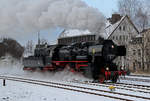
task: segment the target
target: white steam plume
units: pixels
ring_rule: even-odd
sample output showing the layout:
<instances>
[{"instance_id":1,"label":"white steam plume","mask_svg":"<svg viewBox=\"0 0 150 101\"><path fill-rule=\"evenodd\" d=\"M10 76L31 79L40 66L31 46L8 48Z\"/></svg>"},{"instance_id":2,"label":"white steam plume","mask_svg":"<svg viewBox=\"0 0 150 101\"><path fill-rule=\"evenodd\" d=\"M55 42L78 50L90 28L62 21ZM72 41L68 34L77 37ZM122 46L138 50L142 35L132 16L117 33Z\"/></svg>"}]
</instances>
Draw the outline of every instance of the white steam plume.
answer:
<instances>
[{"instance_id":1,"label":"white steam plume","mask_svg":"<svg viewBox=\"0 0 150 101\"><path fill-rule=\"evenodd\" d=\"M33 32L54 27L70 28L81 29L88 29L93 32L94 31L96 31L104 26L105 20L104 16L97 9L90 7L84 2L80 0L0 0L0 33L8 34L15 33L22 33Z\"/></svg>"}]
</instances>

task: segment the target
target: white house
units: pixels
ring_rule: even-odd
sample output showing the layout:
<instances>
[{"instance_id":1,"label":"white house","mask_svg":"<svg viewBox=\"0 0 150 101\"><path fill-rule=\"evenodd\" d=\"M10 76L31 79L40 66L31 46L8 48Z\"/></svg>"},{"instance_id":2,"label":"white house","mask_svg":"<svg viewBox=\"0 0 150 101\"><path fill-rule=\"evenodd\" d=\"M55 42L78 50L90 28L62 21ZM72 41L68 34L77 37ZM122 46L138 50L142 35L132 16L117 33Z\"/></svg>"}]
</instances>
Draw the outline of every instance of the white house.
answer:
<instances>
[{"instance_id":1,"label":"white house","mask_svg":"<svg viewBox=\"0 0 150 101\"><path fill-rule=\"evenodd\" d=\"M106 25L105 31L106 37L107 35L106 39L112 39L116 44L121 45L125 45L127 49L127 57L118 57L117 61L116 59L117 64L121 66L126 66L124 67L129 68L128 65L129 67L129 62L130 62L128 58L129 51L128 50L129 46L128 48L129 43L133 37L137 37L135 36L139 35L139 32L133 23L127 15L125 16L121 16L118 14L113 14L111 18L108 18L108 21Z\"/></svg>"},{"instance_id":2,"label":"white house","mask_svg":"<svg viewBox=\"0 0 150 101\"><path fill-rule=\"evenodd\" d=\"M109 18L107 24L106 23L105 34L107 35L107 39L111 39L115 42L120 45L128 45L128 44L132 37L134 37L138 35L139 33L137 29L130 19L129 18L128 16L121 16L118 14L114 14L113 13L112 18Z\"/></svg>"}]
</instances>

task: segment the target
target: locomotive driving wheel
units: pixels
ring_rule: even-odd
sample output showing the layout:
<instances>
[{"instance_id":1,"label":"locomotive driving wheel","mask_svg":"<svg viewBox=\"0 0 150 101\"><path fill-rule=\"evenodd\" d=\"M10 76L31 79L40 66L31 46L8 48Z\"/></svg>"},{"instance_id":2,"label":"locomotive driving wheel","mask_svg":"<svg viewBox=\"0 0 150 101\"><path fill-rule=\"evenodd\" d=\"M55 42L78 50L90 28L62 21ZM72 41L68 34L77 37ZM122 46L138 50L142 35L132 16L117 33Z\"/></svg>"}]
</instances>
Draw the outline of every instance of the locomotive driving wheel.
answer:
<instances>
[{"instance_id":1,"label":"locomotive driving wheel","mask_svg":"<svg viewBox=\"0 0 150 101\"><path fill-rule=\"evenodd\" d=\"M112 77L112 82L115 83L117 82L119 76L117 74Z\"/></svg>"},{"instance_id":2,"label":"locomotive driving wheel","mask_svg":"<svg viewBox=\"0 0 150 101\"><path fill-rule=\"evenodd\" d=\"M99 77L99 81L100 83L104 83L105 79L105 76L104 75L100 75Z\"/></svg>"},{"instance_id":3,"label":"locomotive driving wheel","mask_svg":"<svg viewBox=\"0 0 150 101\"><path fill-rule=\"evenodd\" d=\"M69 64L66 64L64 69L68 70L69 71L71 67L70 66Z\"/></svg>"}]
</instances>

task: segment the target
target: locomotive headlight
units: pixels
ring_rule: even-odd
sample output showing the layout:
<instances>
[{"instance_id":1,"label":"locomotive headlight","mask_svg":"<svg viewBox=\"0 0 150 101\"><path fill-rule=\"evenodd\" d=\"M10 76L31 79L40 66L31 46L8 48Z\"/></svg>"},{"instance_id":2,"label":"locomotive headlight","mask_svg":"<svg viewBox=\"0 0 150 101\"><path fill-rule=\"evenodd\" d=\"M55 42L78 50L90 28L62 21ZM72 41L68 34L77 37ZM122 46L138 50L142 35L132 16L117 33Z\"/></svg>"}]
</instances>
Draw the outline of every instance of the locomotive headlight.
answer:
<instances>
[{"instance_id":1,"label":"locomotive headlight","mask_svg":"<svg viewBox=\"0 0 150 101\"><path fill-rule=\"evenodd\" d=\"M114 45L112 45L112 48L114 48Z\"/></svg>"},{"instance_id":2,"label":"locomotive headlight","mask_svg":"<svg viewBox=\"0 0 150 101\"><path fill-rule=\"evenodd\" d=\"M109 69L109 67L106 67L107 72Z\"/></svg>"}]
</instances>

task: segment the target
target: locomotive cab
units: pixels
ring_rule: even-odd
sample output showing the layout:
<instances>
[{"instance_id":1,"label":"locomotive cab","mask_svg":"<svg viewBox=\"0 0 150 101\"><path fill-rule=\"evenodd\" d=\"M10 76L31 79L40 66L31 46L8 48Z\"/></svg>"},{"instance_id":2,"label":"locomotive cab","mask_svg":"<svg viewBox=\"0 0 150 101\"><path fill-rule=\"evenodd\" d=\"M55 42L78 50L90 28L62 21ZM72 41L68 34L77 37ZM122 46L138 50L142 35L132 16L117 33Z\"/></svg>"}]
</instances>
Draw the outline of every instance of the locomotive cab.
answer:
<instances>
[{"instance_id":1,"label":"locomotive cab","mask_svg":"<svg viewBox=\"0 0 150 101\"><path fill-rule=\"evenodd\" d=\"M92 53L93 61L93 76L94 80L99 80L101 83L105 81L106 80L112 80L112 82L117 82L118 76L118 71L119 73L117 65L113 62L114 59L119 56L125 56L126 53L123 46L119 46L115 45L113 41L111 40L104 40L102 44L100 45L91 46L89 49L90 51L88 52ZM125 51L119 52L122 50L123 50Z\"/></svg>"}]
</instances>

